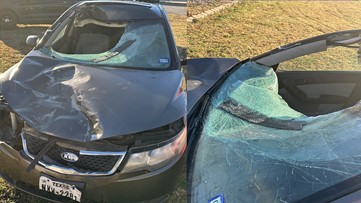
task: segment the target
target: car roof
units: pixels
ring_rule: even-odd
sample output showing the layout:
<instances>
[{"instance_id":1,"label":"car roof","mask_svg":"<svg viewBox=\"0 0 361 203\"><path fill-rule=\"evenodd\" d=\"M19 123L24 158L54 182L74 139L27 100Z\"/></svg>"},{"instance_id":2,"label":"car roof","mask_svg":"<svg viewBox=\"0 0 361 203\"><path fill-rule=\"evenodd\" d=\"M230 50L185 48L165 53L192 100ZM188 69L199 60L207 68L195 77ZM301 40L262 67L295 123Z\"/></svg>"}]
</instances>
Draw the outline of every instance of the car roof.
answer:
<instances>
[{"instance_id":1,"label":"car roof","mask_svg":"<svg viewBox=\"0 0 361 203\"><path fill-rule=\"evenodd\" d=\"M82 1L82 3L88 3L86 4L91 3L116 3L128 5L134 5L147 7L151 7L152 5L151 3L135 1L131 1L117 0L90 0L86 1Z\"/></svg>"},{"instance_id":2,"label":"car roof","mask_svg":"<svg viewBox=\"0 0 361 203\"><path fill-rule=\"evenodd\" d=\"M115 9L121 9L122 14L121 15L127 18L136 19L143 19L162 18L166 18L165 12L163 8L163 7L158 4L154 4L143 2L134 1L112 0L89 0L87 1L83 1L79 3L78 3L76 7L88 6L97 5L113 5L115 4L122 5L122 7L114 8Z\"/></svg>"}]
</instances>

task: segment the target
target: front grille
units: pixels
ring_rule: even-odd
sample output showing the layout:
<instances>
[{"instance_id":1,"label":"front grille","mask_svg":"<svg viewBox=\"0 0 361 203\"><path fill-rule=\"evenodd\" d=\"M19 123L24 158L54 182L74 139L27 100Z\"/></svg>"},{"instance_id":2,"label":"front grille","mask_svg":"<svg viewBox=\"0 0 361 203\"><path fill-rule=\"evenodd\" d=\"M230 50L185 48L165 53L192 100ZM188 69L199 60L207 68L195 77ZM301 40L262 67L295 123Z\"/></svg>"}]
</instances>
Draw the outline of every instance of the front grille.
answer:
<instances>
[{"instance_id":1,"label":"front grille","mask_svg":"<svg viewBox=\"0 0 361 203\"><path fill-rule=\"evenodd\" d=\"M47 141L43 140L42 139L31 136L24 134L24 138L26 139L27 144L27 148L28 150L31 154L36 156L46 145L47 143Z\"/></svg>"},{"instance_id":2,"label":"front grille","mask_svg":"<svg viewBox=\"0 0 361 203\"><path fill-rule=\"evenodd\" d=\"M40 162L43 165L47 166L51 165L53 169L57 167L61 168L60 172L67 173L66 169L70 170L72 175L76 171L80 175L109 175L115 172L121 161L124 157L125 153L123 152L117 153L113 153L108 155L103 152L99 152L89 151L92 153L86 155L82 154L81 151L69 148L62 147L55 143L49 150L42 158ZM42 139L34 136L23 133L23 145L25 153L27 153L29 157L33 158L47 145L48 141ZM71 153L77 155L78 159L76 162L71 162L67 161L62 158L62 153Z\"/></svg>"}]
</instances>

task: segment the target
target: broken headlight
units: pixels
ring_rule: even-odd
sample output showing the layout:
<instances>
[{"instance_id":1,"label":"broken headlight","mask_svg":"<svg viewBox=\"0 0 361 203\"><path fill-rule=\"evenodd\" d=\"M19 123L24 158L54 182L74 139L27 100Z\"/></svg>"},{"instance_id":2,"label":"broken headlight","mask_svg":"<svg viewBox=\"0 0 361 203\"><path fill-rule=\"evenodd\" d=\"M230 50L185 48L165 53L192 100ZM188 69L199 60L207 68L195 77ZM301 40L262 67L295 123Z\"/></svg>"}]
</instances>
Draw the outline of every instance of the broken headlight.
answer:
<instances>
[{"instance_id":1,"label":"broken headlight","mask_svg":"<svg viewBox=\"0 0 361 203\"><path fill-rule=\"evenodd\" d=\"M185 126L176 136L162 143L157 144L156 146L161 146L156 148L149 146L151 149L146 151L138 152L132 152L136 150L131 150L131 155L130 156L125 166L122 171L122 173L126 173L138 171L154 171L167 165L173 162L178 161L183 154L186 148L187 138L187 129Z\"/></svg>"},{"instance_id":2,"label":"broken headlight","mask_svg":"<svg viewBox=\"0 0 361 203\"><path fill-rule=\"evenodd\" d=\"M21 149L22 145L21 144L21 139L20 134L23 124L22 120L11 110L9 106L6 105L4 101L1 101L0 102L0 143L5 143L10 146L16 149ZM0 95L0 100L1 100L1 96Z\"/></svg>"}]
</instances>

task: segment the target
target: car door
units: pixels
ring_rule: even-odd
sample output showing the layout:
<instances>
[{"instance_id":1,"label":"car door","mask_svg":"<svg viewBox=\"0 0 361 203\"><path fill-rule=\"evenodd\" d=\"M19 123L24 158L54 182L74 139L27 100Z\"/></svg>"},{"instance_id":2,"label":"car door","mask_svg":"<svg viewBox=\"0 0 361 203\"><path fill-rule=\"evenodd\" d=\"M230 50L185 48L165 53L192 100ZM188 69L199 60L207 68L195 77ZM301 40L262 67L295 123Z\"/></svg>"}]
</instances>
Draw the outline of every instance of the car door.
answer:
<instances>
[{"instance_id":1,"label":"car door","mask_svg":"<svg viewBox=\"0 0 361 203\"><path fill-rule=\"evenodd\" d=\"M75 2L72 0L64 0L58 1L60 0L22 0L21 5L21 9L23 14L22 19L23 17L23 22L28 23L52 23L66 10Z\"/></svg>"},{"instance_id":2,"label":"car door","mask_svg":"<svg viewBox=\"0 0 361 203\"><path fill-rule=\"evenodd\" d=\"M279 48L253 58L256 62L270 66L277 70L277 74L279 82L279 93L283 98L292 108L309 116L313 116L330 113L336 111L352 106L361 99L361 93L359 93L361 86L361 79L360 48L356 44L360 42L360 38L361 30L350 30L323 35L283 46Z\"/></svg>"},{"instance_id":3,"label":"car door","mask_svg":"<svg viewBox=\"0 0 361 203\"><path fill-rule=\"evenodd\" d=\"M361 99L361 95L359 92L361 85L361 73L354 71L297 71L283 71L277 73L279 81L279 93L289 105L289 106L298 111L310 116L314 116L328 113L340 110L353 105Z\"/></svg>"},{"instance_id":4,"label":"car door","mask_svg":"<svg viewBox=\"0 0 361 203\"><path fill-rule=\"evenodd\" d=\"M358 140L360 131L358 128L360 105L356 105L355 109L349 109L333 114L311 118L304 116L289 119L283 116L278 117L281 123L298 121L305 122L305 129L285 130L276 127L276 121L271 127L263 125L273 117L258 118L253 124L248 120L237 118L236 114L228 115L224 108L219 108L224 102L225 95L244 82L242 75L238 75L232 79L239 82L226 83L226 79L231 77L234 69L241 70L247 66L236 66L228 71L229 77L225 74L220 80L225 82L216 84L214 89L198 108L194 112L191 119L188 119L188 129L194 129L189 134L190 147L188 161L188 185L190 193L189 200L193 202L230 202L267 202L271 200L277 202L328 202L355 190L359 184L355 177L360 178L359 172L350 174L349 170L359 169L356 158L359 153ZM357 62L360 57L361 50L358 44L361 40L361 30L354 30L323 35L284 46L250 59L251 63L267 65L266 70L273 74L269 67L273 67L278 77L279 93L294 110L310 115L316 115L334 111L347 107L360 100L361 66ZM257 96L246 97L245 94L238 94L239 98L244 96L245 100L253 102L261 109L269 103L258 104ZM241 102L239 106L234 105L234 111L238 110L245 115L256 114L262 114L246 111ZM275 92L273 86L268 89L272 94L268 102L281 100ZM257 87L267 84L267 80L257 80L252 82ZM278 107L287 107L283 102L274 107L275 112L286 110ZM219 91L224 83L230 87L223 92ZM332 57L326 57L324 52L333 50ZM344 174L350 175L346 178L335 180ZM345 173L338 173L345 168ZM354 136L348 140L347 135ZM350 163L350 169L345 165ZM312 194L320 190L318 194ZM257 74L251 75L256 78Z\"/></svg>"}]
</instances>

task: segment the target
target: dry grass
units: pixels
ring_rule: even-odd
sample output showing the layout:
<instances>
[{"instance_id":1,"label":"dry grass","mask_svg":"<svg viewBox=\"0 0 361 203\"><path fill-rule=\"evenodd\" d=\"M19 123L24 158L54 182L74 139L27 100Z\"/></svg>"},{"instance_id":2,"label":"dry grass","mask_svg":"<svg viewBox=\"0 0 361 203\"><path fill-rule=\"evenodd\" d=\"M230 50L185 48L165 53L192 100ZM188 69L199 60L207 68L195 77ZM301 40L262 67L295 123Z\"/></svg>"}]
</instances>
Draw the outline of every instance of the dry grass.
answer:
<instances>
[{"instance_id":1,"label":"dry grass","mask_svg":"<svg viewBox=\"0 0 361 203\"><path fill-rule=\"evenodd\" d=\"M186 203L187 201L187 189L186 191L187 184L187 180L186 169L184 169L184 171L181 176L180 179L180 181L177 186L175 190L169 200L169 203Z\"/></svg>"},{"instance_id":2,"label":"dry grass","mask_svg":"<svg viewBox=\"0 0 361 203\"><path fill-rule=\"evenodd\" d=\"M170 21L177 46L183 47L187 47L187 27L186 16L176 15L168 14L169 21Z\"/></svg>"},{"instance_id":3,"label":"dry grass","mask_svg":"<svg viewBox=\"0 0 361 203\"><path fill-rule=\"evenodd\" d=\"M191 16L196 15L201 13L219 6L225 3L227 3L227 1L221 1L215 0L217 1L205 2L207 3L193 2L188 2L187 15L187 16Z\"/></svg>"},{"instance_id":4,"label":"dry grass","mask_svg":"<svg viewBox=\"0 0 361 203\"><path fill-rule=\"evenodd\" d=\"M3 72L21 60L25 54L27 54L31 49L27 47L25 41L28 35L37 35L41 36L44 31L50 26L48 25L38 25L28 26L20 25L17 29L13 30L4 30L0 29L0 72Z\"/></svg>"},{"instance_id":5,"label":"dry grass","mask_svg":"<svg viewBox=\"0 0 361 203\"><path fill-rule=\"evenodd\" d=\"M281 45L328 32L350 29L354 29L361 28L361 2L355 1L314 1L310 2L290 1L260 1L256 2L248 2L236 5L210 17L196 22L188 24L188 58L201 57L234 57L242 59L257 55ZM334 51L329 58L338 57L339 51ZM347 50L343 55L351 55ZM299 59L304 63L308 60Z\"/></svg>"},{"instance_id":6,"label":"dry grass","mask_svg":"<svg viewBox=\"0 0 361 203\"><path fill-rule=\"evenodd\" d=\"M178 49L180 56L183 60L183 58L185 59L186 58L187 46L187 41L188 43L187 36L187 27L186 16L168 14L169 21L171 22L172 29Z\"/></svg>"},{"instance_id":7,"label":"dry grass","mask_svg":"<svg viewBox=\"0 0 361 203\"><path fill-rule=\"evenodd\" d=\"M1 203L10 202L13 198L14 195L13 188L9 187L7 183L2 179L0 179L0 201Z\"/></svg>"},{"instance_id":8,"label":"dry grass","mask_svg":"<svg viewBox=\"0 0 361 203\"><path fill-rule=\"evenodd\" d=\"M240 4L220 12L205 19L200 20L195 23L188 24L188 29L186 29L186 16L169 15L177 45L184 48L188 46L188 57L234 57L242 59L257 55L284 44L316 35L340 30L361 28L361 2L351 1L334 1L330 2L322 1L303 2L295 1L259 1ZM0 30L0 73L19 61L30 49L24 44L27 34L40 34L46 30L46 25L22 26L15 30L11 31ZM0 202L30 202L39 201L22 193L17 193L0 178ZM186 202L186 174L184 172L181 182L169 202ZM286 66L301 69L308 64L313 70L321 67L312 67L311 58L303 57ZM191 5L187 15L199 13L219 5L217 2L207 6ZM331 50L329 61L337 56L343 58L354 55L342 49ZM323 54L315 58L325 59ZM336 65L332 62L328 62L324 65Z\"/></svg>"},{"instance_id":9,"label":"dry grass","mask_svg":"<svg viewBox=\"0 0 361 203\"><path fill-rule=\"evenodd\" d=\"M20 25L17 29L13 30L0 30L0 72L4 72L9 68L20 61L31 49L26 46L25 40L28 35L41 35L50 25L40 25L28 26ZM0 203L16 202L33 203L44 203L48 201L43 201L35 197L26 194L16 190L0 178Z\"/></svg>"},{"instance_id":10,"label":"dry grass","mask_svg":"<svg viewBox=\"0 0 361 203\"><path fill-rule=\"evenodd\" d=\"M8 185L4 180L0 178L0 203L44 203L48 203L48 201L42 200L34 196L29 195L18 190L16 190Z\"/></svg>"}]
</instances>

